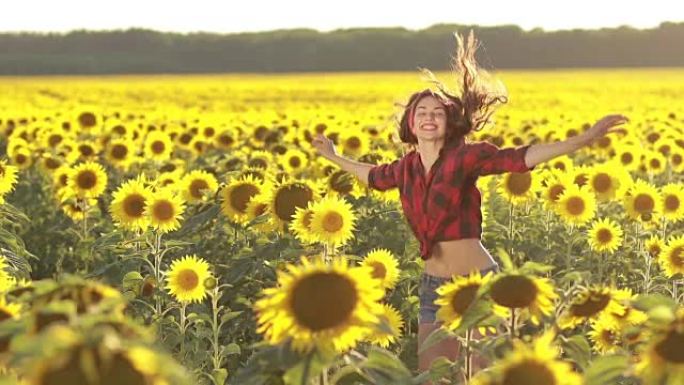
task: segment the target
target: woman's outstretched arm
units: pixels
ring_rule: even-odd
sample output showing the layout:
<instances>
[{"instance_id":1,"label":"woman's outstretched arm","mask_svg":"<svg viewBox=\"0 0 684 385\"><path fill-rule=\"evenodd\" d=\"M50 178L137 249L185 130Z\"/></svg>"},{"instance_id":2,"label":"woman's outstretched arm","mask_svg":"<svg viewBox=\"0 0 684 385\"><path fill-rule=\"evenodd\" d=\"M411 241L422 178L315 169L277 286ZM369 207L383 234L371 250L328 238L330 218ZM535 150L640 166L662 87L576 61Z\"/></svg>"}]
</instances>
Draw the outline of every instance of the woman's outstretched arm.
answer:
<instances>
[{"instance_id":1,"label":"woman's outstretched arm","mask_svg":"<svg viewBox=\"0 0 684 385\"><path fill-rule=\"evenodd\" d=\"M322 156L338 165L342 169L354 175L365 184L368 185L368 178L369 170L376 165L360 162L346 158L337 154L333 142L322 134L318 134L312 141L312 145L317 148L317 149Z\"/></svg>"},{"instance_id":2,"label":"woman's outstretched arm","mask_svg":"<svg viewBox=\"0 0 684 385\"><path fill-rule=\"evenodd\" d=\"M525 157L525 164L530 168L559 156L571 153L581 148L590 144L595 140L611 132L619 125L629 121L627 117L618 114L616 115L607 115L601 119L588 130L581 134L559 142L544 144L535 144L530 146L527 150Z\"/></svg>"}]
</instances>

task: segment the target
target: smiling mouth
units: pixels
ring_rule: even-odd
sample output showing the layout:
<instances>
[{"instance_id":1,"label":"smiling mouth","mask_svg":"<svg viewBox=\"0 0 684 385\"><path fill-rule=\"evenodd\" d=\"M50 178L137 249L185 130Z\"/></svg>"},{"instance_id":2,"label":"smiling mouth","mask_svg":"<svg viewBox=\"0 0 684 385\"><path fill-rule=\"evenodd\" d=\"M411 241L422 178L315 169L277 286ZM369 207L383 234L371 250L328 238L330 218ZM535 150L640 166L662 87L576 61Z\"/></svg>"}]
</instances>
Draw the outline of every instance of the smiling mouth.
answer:
<instances>
[{"instance_id":1,"label":"smiling mouth","mask_svg":"<svg viewBox=\"0 0 684 385\"><path fill-rule=\"evenodd\" d=\"M437 126L432 124L426 124L421 126L421 129L428 131L433 131L437 130Z\"/></svg>"}]
</instances>

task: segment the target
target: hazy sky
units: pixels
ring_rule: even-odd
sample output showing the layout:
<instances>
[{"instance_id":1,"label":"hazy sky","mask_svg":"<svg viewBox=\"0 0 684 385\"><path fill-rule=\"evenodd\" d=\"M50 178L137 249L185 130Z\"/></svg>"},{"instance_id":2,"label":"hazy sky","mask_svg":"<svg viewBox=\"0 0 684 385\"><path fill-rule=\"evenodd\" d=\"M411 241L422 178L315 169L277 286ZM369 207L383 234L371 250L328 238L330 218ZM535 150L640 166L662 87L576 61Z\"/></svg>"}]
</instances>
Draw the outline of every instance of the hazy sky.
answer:
<instances>
[{"instance_id":1,"label":"hazy sky","mask_svg":"<svg viewBox=\"0 0 684 385\"><path fill-rule=\"evenodd\" d=\"M589 29L627 25L639 28L652 28L664 21L684 22L684 7L674 5L676 0L655 0L632 2L621 0L559 0L555 1L531 0L394 0L345 0L339 1L305 0L194 0L186 1L164 0L87 0L28 0L14 1L2 0L0 7L0 31L51 31L64 32L76 29L125 29L131 27L141 27L164 31L191 32L199 31L220 32L260 31L306 27L326 31L340 28L401 26L411 29L421 29L437 23L476 24L488 26L506 24L516 24L527 30L538 27L548 30L579 28Z\"/></svg>"}]
</instances>

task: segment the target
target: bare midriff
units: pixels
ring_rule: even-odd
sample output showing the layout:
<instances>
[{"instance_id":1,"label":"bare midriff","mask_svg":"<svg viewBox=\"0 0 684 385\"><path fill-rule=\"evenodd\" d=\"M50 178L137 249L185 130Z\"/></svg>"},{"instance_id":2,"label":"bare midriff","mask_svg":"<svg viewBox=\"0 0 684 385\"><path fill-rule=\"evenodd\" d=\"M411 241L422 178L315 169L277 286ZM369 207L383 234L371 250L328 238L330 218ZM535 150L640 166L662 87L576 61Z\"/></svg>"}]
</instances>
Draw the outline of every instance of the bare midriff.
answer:
<instances>
[{"instance_id":1,"label":"bare midriff","mask_svg":"<svg viewBox=\"0 0 684 385\"><path fill-rule=\"evenodd\" d=\"M425 261L425 273L436 276L443 277L450 277L454 275L464 275L468 274L474 270L481 270L496 264L496 262L482 244L480 238L469 238L437 242L433 245L431 257Z\"/></svg>"}]
</instances>

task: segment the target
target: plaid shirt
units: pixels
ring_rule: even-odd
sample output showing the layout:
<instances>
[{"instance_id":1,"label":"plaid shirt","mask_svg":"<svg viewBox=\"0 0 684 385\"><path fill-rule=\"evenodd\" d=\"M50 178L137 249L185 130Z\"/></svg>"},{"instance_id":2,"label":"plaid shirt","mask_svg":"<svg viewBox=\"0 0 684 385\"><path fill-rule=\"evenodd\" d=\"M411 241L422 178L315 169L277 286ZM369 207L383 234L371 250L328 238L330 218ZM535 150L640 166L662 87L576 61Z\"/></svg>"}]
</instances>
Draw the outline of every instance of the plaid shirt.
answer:
<instances>
[{"instance_id":1,"label":"plaid shirt","mask_svg":"<svg viewBox=\"0 0 684 385\"><path fill-rule=\"evenodd\" d=\"M378 165L370 169L368 177L368 187L382 191L396 187L400 189L400 197L404 213L413 232L421 244L420 253L422 260L430 258L433 245L440 241L468 238L480 238L482 233L481 195L475 184L478 176L511 172L525 172L535 168L525 165L524 157L530 144L518 147L500 148L488 142L480 142L466 143L463 139L457 143L442 148L437 159L426 176L418 151L412 151L391 163Z\"/></svg>"}]
</instances>

